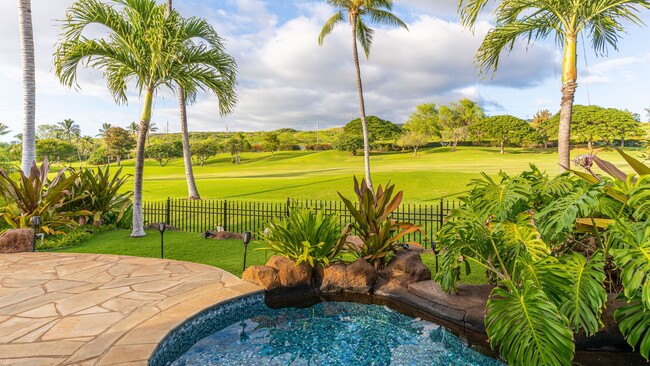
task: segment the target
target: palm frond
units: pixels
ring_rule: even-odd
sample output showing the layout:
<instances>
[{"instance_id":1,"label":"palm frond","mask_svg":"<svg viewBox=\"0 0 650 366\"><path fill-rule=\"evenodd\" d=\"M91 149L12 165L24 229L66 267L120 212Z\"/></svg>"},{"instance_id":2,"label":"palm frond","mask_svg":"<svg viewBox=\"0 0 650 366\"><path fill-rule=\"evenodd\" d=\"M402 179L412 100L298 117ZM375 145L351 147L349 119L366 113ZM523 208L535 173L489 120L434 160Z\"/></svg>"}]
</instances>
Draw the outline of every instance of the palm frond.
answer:
<instances>
[{"instance_id":1,"label":"palm frond","mask_svg":"<svg viewBox=\"0 0 650 366\"><path fill-rule=\"evenodd\" d=\"M336 26L337 25L345 20L342 11L338 11L331 17L327 20L322 29L319 35L318 40L319 45L322 45L326 36L329 35Z\"/></svg>"}]
</instances>

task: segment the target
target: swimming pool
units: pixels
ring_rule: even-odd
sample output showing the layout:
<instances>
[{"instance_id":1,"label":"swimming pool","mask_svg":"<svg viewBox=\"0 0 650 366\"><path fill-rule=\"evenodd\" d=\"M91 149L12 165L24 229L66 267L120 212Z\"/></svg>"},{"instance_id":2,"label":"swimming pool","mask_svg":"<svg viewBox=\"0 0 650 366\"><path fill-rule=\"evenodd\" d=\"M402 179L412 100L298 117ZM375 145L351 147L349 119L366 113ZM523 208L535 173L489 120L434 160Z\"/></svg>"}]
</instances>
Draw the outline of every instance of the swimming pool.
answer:
<instances>
[{"instance_id":1,"label":"swimming pool","mask_svg":"<svg viewBox=\"0 0 650 366\"><path fill-rule=\"evenodd\" d=\"M150 359L150 365L397 365L502 365L498 361L473 350L445 328L430 322L407 316L383 306L343 302L322 302L306 308L290 308L272 309L264 304L263 294L258 294L213 307L197 315L172 332L159 346Z\"/></svg>"}]
</instances>

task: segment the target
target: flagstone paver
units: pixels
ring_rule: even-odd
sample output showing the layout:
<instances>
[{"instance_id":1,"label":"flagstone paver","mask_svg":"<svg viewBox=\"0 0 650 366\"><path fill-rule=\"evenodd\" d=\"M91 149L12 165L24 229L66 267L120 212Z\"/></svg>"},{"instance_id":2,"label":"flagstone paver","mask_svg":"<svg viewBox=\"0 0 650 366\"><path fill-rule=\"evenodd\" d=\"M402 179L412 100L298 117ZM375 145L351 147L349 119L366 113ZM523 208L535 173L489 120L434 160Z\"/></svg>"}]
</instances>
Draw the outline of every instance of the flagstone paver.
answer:
<instances>
[{"instance_id":1,"label":"flagstone paver","mask_svg":"<svg viewBox=\"0 0 650 366\"><path fill-rule=\"evenodd\" d=\"M20 253L16 254L0 254L0 365L145 365L156 346L168 332L194 314L217 303L237 297L258 292L262 289L218 268L199 264L160 259L89 254L39 253Z\"/></svg>"}]
</instances>

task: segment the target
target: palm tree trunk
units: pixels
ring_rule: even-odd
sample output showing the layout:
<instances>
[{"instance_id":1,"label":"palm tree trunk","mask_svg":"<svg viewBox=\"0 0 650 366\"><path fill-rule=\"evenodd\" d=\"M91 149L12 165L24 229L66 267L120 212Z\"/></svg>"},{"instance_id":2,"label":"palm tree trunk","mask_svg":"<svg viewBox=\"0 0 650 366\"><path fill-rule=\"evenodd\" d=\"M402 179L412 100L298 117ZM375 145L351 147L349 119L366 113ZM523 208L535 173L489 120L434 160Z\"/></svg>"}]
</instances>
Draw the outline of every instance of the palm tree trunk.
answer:
<instances>
[{"instance_id":1,"label":"palm tree trunk","mask_svg":"<svg viewBox=\"0 0 650 366\"><path fill-rule=\"evenodd\" d=\"M179 101L179 105L181 117L182 144L183 148L183 155L185 170L188 192L188 199L193 200L201 199L194 178L191 158L189 136L187 120L187 116L185 98L185 93L183 88L179 85L178 89Z\"/></svg>"},{"instance_id":2,"label":"palm tree trunk","mask_svg":"<svg viewBox=\"0 0 650 366\"><path fill-rule=\"evenodd\" d=\"M359 61L356 36L357 31L356 22L356 18L351 18L352 28L353 52L354 63L356 69L358 96L359 100L360 114L363 132L364 150L364 156L365 176L367 185L370 191L374 193L374 189L372 183L370 171L370 156L369 135L365 112L365 106Z\"/></svg>"},{"instance_id":3,"label":"palm tree trunk","mask_svg":"<svg viewBox=\"0 0 650 366\"><path fill-rule=\"evenodd\" d=\"M501 141L500 146L500 150L501 154L505 154L505 142L503 141Z\"/></svg>"},{"instance_id":4,"label":"palm tree trunk","mask_svg":"<svg viewBox=\"0 0 650 366\"><path fill-rule=\"evenodd\" d=\"M132 230L131 237L141 237L146 236L144 229L142 206L143 173L144 167L144 152L147 134L151 117L151 112L153 96L153 90L148 87L146 90L144 103L140 123L140 130L145 132L139 134L137 144L136 150L134 182L134 196L133 209Z\"/></svg>"},{"instance_id":5,"label":"palm tree trunk","mask_svg":"<svg viewBox=\"0 0 650 366\"><path fill-rule=\"evenodd\" d=\"M562 71L562 94L560 114L560 119L558 137L558 150L560 170L562 172L570 168L570 139L572 110L576 87L577 74L576 67L576 39L575 35L566 35L565 41Z\"/></svg>"},{"instance_id":6,"label":"palm tree trunk","mask_svg":"<svg viewBox=\"0 0 650 366\"><path fill-rule=\"evenodd\" d=\"M18 7L19 25L21 37L21 48L24 94L24 109L22 153L21 169L29 177L31 165L36 159L35 134L35 63L34 44L30 0L18 0Z\"/></svg>"}]
</instances>

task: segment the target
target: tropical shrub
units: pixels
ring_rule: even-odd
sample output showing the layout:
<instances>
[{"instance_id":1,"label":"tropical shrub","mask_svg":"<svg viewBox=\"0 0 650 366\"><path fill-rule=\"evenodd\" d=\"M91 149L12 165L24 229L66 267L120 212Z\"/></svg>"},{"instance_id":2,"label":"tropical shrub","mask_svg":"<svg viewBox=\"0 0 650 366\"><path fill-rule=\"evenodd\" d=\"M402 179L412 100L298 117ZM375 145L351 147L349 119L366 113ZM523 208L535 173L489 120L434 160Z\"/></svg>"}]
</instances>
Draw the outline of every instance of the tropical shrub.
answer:
<instances>
[{"instance_id":1,"label":"tropical shrub","mask_svg":"<svg viewBox=\"0 0 650 366\"><path fill-rule=\"evenodd\" d=\"M82 210L88 214L79 217L79 223L84 224L87 220L87 216L91 216L93 225L98 226L102 225L107 217L115 218L112 223L119 221L127 208L131 206L131 201L132 191L119 192L131 175L121 175L122 169L121 167L113 174L110 173L110 165L103 168L99 167L95 169L83 168L76 172L77 177L69 190L73 197L79 196L79 199L74 200L63 206L63 209L67 211L78 211Z\"/></svg>"},{"instance_id":2,"label":"tropical shrub","mask_svg":"<svg viewBox=\"0 0 650 366\"><path fill-rule=\"evenodd\" d=\"M72 171L66 175L66 168L59 171L52 179L48 178L50 163L46 157L39 169L34 161L28 178L23 171L19 171L17 180L12 179L4 170L0 169L0 194L5 204L0 210L0 214L7 224L14 228L24 228L31 227L30 221L33 216L40 216L42 221L41 230L47 234L59 233L59 227L76 224L71 218L85 212L64 211L60 209L65 203L82 198L82 195L72 198L69 190L77 177L77 173Z\"/></svg>"},{"instance_id":3,"label":"tropical shrub","mask_svg":"<svg viewBox=\"0 0 650 366\"><path fill-rule=\"evenodd\" d=\"M421 232L421 227L410 223L400 222L391 218L392 213L400 207L404 192L400 191L393 195L395 186L388 184L384 190L379 186L376 193L369 189L364 179L359 183L355 176L354 181L354 188L358 201L358 207L342 195L338 193L354 220L352 227L363 243L360 248L348 247L348 251L358 258L363 258L378 269L383 268L392 254L402 250L399 240L410 233Z\"/></svg>"},{"instance_id":4,"label":"tropical shrub","mask_svg":"<svg viewBox=\"0 0 650 366\"><path fill-rule=\"evenodd\" d=\"M328 265L339 256L350 230L348 225L341 229L336 217L325 215L322 211L314 212L304 209L291 211L288 217L271 221L268 225L267 231L263 236L267 246L259 249L274 252L295 261L297 264L306 262L312 266L319 264Z\"/></svg>"},{"instance_id":5,"label":"tropical shrub","mask_svg":"<svg viewBox=\"0 0 650 366\"><path fill-rule=\"evenodd\" d=\"M583 331L590 336L602 328L601 316L606 297L605 287L613 291L623 288L620 298L632 304L615 311L621 330L631 345L639 347L641 354L648 359L650 344L650 169L621 151L619 151L640 176L626 175L611 164L591 155L577 157L576 163L586 168L588 173L576 172L563 174L551 179L532 165L531 170L514 177L501 173L499 182L486 176L471 183L472 187L462 206L453 212L438 234L439 245L442 249L442 269L436 277L445 291L454 291L463 269L468 273L472 262L485 269L495 286L487 303L486 328L492 347L498 346L502 356L512 364L569 364L574 355L573 333ZM594 163L614 178L597 176L591 169Z\"/></svg>"}]
</instances>

